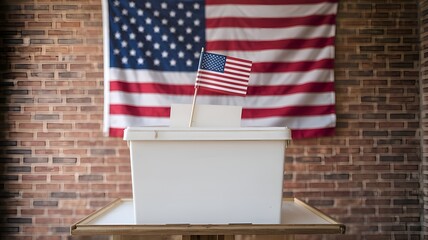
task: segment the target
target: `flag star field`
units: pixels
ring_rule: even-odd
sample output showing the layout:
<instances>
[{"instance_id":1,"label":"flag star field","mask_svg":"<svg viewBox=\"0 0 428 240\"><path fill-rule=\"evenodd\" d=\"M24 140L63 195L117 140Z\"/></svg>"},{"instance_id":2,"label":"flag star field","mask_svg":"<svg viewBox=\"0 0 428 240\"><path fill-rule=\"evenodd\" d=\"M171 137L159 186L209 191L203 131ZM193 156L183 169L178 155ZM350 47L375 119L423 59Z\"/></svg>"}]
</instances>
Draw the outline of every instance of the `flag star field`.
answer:
<instances>
[{"instance_id":1,"label":"flag star field","mask_svg":"<svg viewBox=\"0 0 428 240\"><path fill-rule=\"evenodd\" d=\"M115 39L110 44L110 66L125 69L149 69L167 71L173 71L179 69L182 71L196 71L201 49L205 44L204 3L184 1L183 2L173 1L166 2L160 1L119 1L117 0L112 2L113 7L109 9L110 27L110 39Z\"/></svg>"}]
</instances>

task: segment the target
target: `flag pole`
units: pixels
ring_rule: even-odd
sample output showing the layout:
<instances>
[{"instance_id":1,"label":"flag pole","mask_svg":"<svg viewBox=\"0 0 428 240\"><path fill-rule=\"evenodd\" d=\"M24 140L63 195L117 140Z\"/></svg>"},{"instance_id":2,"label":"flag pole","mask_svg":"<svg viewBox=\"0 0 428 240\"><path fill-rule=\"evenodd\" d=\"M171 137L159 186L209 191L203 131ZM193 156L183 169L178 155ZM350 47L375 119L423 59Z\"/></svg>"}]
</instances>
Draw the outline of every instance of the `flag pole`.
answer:
<instances>
[{"instance_id":1,"label":"flag pole","mask_svg":"<svg viewBox=\"0 0 428 240\"><path fill-rule=\"evenodd\" d=\"M193 126L192 125L194 113L196 100L198 89L199 88L197 84L197 76L196 74L195 85L195 89L192 103L191 112L189 123L189 127ZM200 68L203 55L204 49L202 46L200 58L199 60L197 74L198 74Z\"/></svg>"}]
</instances>

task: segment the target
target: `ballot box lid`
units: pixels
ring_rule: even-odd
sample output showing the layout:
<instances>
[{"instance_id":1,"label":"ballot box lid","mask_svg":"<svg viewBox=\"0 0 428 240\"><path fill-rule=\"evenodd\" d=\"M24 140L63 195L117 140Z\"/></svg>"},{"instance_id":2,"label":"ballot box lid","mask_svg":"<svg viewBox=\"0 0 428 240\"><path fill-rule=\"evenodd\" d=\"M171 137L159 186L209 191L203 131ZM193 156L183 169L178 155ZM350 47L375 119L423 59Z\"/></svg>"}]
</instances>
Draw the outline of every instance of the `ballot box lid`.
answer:
<instances>
[{"instance_id":1,"label":"ballot box lid","mask_svg":"<svg viewBox=\"0 0 428 240\"><path fill-rule=\"evenodd\" d=\"M211 140L215 141L248 140L261 140L265 141L280 140L291 140L291 132L289 128L285 127L236 127L230 128L196 127L129 127L124 130L124 140L131 141L136 140L149 141L188 140Z\"/></svg>"}]
</instances>

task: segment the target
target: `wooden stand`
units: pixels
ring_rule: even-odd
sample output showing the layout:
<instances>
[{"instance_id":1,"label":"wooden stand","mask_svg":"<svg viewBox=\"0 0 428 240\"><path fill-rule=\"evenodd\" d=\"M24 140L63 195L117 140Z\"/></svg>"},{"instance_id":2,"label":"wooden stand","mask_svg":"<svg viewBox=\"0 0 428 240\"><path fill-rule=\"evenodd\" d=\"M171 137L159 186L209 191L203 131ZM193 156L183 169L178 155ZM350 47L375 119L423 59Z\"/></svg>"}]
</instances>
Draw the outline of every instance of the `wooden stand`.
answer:
<instances>
[{"instance_id":1,"label":"wooden stand","mask_svg":"<svg viewBox=\"0 0 428 240\"><path fill-rule=\"evenodd\" d=\"M271 240L288 239L294 239L294 235L299 234L345 234L345 225L337 222L320 211L297 199L289 198L291 199L284 199L281 213L282 219L280 224L253 224L249 223L229 224L203 224L199 225L187 224L165 224L157 225L135 224L132 199L117 199L108 205L84 218L71 226L71 235L112 235L114 240L143 239L160 240L246 240L267 239Z\"/></svg>"}]
</instances>

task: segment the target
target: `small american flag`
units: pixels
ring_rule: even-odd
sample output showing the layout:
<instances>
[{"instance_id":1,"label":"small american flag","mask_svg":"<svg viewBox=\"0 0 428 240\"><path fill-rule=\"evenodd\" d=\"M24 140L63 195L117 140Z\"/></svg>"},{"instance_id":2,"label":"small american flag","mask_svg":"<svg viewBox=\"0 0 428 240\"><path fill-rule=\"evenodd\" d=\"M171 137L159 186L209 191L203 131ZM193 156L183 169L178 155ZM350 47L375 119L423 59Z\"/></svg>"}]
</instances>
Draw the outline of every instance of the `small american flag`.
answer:
<instances>
[{"instance_id":1,"label":"small american flag","mask_svg":"<svg viewBox=\"0 0 428 240\"><path fill-rule=\"evenodd\" d=\"M197 87L207 88L213 91L234 95L245 96L247 92L252 62L248 60L237 58L216 54L205 52L203 52L201 56L200 63L198 70L196 82Z\"/></svg>"}]
</instances>

